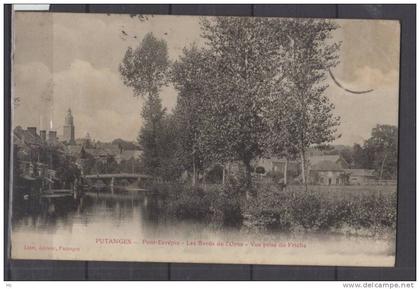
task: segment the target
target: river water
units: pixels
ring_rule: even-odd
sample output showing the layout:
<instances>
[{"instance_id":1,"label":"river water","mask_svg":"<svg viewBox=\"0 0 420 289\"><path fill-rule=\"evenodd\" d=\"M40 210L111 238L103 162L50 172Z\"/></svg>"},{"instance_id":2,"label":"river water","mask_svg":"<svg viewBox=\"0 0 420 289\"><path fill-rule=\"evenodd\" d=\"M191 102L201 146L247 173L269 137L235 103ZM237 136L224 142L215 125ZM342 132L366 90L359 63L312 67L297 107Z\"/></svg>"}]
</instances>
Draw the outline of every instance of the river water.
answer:
<instances>
[{"instance_id":1,"label":"river water","mask_svg":"<svg viewBox=\"0 0 420 289\"><path fill-rule=\"evenodd\" d=\"M44 206L41 211L25 208L16 212L12 224L12 256L16 258L37 259L104 260L136 261L189 262L279 264L390 266L394 266L395 240L393 235L377 237L344 234L274 233L259 233L247 231L242 228L217 228L208 224L196 222L176 222L166 219L150 206L147 199L142 198L138 199L127 196L100 196L90 194L81 199L76 205L72 206L58 202Z\"/></svg>"}]
</instances>

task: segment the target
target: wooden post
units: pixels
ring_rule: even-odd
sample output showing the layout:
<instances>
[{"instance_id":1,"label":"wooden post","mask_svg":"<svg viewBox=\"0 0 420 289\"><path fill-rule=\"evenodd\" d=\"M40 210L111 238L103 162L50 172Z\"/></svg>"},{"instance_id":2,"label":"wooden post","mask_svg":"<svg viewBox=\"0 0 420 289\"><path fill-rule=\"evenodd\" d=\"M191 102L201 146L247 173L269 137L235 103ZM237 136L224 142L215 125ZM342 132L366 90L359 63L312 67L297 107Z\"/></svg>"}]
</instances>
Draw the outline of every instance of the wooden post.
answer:
<instances>
[{"instance_id":1,"label":"wooden post","mask_svg":"<svg viewBox=\"0 0 420 289\"><path fill-rule=\"evenodd\" d=\"M193 171L192 182L192 186L195 186L196 184L196 180L197 176L196 174L195 159L195 153L193 148L192 160L193 162Z\"/></svg>"},{"instance_id":2,"label":"wooden post","mask_svg":"<svg viewBox=\"0 0 420 289\"><path fill-rule=\"evenodd\" d=\"M222 184L225 185L226 179L225 165L223 163L222 168Z\"/></svg>"},{"instance_id":3,"label":"wooden post","mask_svg":"<svg viewBox=\"0 0 420 289\"><path fill-rule=\"evenodd\" d=\"M286 158L285 160L284 169L284 173L283 171L284 175L284 185L287 185L287 178L288 162L288 158Z\"/></svg>"},{"instance_id":4,"label":"wooden post","mask_svg":"<svg viewBox=\"0 0 420 289\"><path fill-rule=\"evenodd\" d=\"M110 183L111 189L111 194L114 194L114 185L115 177L111 177L111 185Z\"/></svg>"}]
</instances>

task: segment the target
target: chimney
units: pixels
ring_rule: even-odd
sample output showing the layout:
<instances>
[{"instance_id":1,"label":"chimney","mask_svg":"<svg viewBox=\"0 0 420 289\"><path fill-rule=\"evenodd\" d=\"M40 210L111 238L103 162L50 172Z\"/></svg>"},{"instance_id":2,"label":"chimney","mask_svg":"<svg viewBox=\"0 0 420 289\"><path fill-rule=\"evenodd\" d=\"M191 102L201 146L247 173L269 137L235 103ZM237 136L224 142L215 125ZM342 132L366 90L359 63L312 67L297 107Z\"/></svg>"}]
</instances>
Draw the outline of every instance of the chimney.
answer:
<instances>
[{"instance_id":1,"label":"chimney","mask_svg":"<svg viewBox=\"0 0 420 289\"><path fill-rule=\"evenodd\" d=\"M40 130L39 133L42 140L43 141L45 142L46 140L46 130Z\"/></svg>"},{"instance_id":2,"label":"chimney","mask_svg":"<svg viewBox=\"0 0 420 289\"><path fill-rule=\"evenodd\" d=\"M56 131L49 131L48 134L48 143L53 144L55 144L57 140L57 135Z\"/></svg>"},{"instance_id":3,"label":"chimney","mask_svg":"<svg viewBox=\"0 0 420 289\"><path fill-rule=\"evenodd\" d=\"M27 131L29 132L34 136L38 135L37 134L37 128L35 127L27 127Z\"/></svg>"}]
</instances>

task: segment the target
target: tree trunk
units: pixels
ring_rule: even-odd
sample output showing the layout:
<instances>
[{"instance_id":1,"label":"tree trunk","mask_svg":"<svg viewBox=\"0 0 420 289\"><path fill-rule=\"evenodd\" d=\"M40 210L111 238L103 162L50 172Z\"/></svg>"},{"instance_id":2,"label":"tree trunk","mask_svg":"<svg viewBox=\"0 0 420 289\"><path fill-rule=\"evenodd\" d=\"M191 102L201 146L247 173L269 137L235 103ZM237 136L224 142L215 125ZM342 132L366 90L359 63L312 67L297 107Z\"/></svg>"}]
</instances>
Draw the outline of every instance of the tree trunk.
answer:
<instances>
[{"instance_id":1,"label":"tree trunk","mask_svg":"<svg viewBox=\"0 0 420 289\"><path fill-rule=\"evenodd\" d=\"M387 156L386 152L384 155L384 157L381 164L380 173L379 179L382 180L383 176L383 172L384 166Z\"/></svg>"},{"instance_id":2,"label":"tree trunk","mask_svg":"<svg viewBox=\"0 0 420 289\"><path fill-rule=\"evenodd\" d=\"M192 182L192 186L195 186L196 184L196 173L195 158L195 153L193 148L192 160L193 162L193 171Z\"/></svg>"},{"instance_id":3,"label":"tree trunk","mask_svg":"<svg viewBox=\"0 0 420 289\"><path fill-rule=\"evenodd\" d=\"M225 185L226 181L226 171L225 166L223 163L222 170L222 184Z\"/></svg>"},{"instance_id":4,"label":"tree trunk","mask_svg":"<svg viewBox=\"0 0 420 289\"><path fill-rule=\"evenodd\" d=\"M245 169L245 184L247 189L250 189L252 186L252 181L251 168L250 161L244 161Z\"/></svg>"},{"instance_id":5,"label":"tree trunk","mask_svg":"<svg viewBox=\"0 0 420 289\"><path fill-rule=\"evenodd\" d=\"M192 146L192 154L193 170L192 185L195 186L197 181L197 175L196 162L195 155L196 151L195 147L196 139L196 132L194 132L194 138ZM190 127L192 126L190 125L189 125Z\"/></svg>"},{"instance_id":6,"label":"tree trunk","mask_svg":"<svg viewBox=\"0 0 420 289\"><path fill-rule=\"evenodd\" d=\"M284 168L284 173L283 171L284 176L283 176L284 178L284 182L283 180L284 185L287 185L287 176L288 164L288 160L286 157Z\"/></svg>"},{"instance_id":7,"label":"tree trunk","mask_svg":"<svg viewBox=\"0 0 420 289\"><path fill-rule=\"evenodd\" d=\"M304 184L305 188L305 193L307 190L307 181L306 179L305 164L306 166L305 161L306 163L305 157L305 153L303 149L301 152L301 165L302 183Z\"/></svg>"}]
</instances>

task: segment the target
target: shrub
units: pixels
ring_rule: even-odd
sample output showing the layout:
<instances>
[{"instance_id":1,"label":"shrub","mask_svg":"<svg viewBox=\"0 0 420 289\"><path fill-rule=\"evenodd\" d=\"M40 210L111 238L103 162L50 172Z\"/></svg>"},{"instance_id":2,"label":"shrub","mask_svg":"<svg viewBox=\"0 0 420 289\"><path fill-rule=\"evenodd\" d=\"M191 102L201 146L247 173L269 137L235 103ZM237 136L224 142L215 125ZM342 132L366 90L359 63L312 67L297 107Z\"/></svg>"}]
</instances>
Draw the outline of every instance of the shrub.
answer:
<instances>
[{"instance_id":1,"label":"shrub","mask_svg":"<svg viewBox=\"0 0 420 289\"><path fill-rule=\"evenodd\" d=\"M165 204L161 207L165 215L180 220L190 220L211 223L217 227L239 227L244 225L250 229L288 232L301 230L310 231L335 231L344 228L358 231L367 230L373 234L381 233L387 230L395 229L396 223L396 193L354 192L350 194L339 192L292 192L284 191L272 185L266 184L260 184L246 197L246 189L233 179L224 186L217 185L202 187L173 184L162 184L154 186L152 190L163 199Z\"/></svg>"},{"instance_id":2,"label":"shrub","mask_svg":"<svg viewBox=\"0 0 420 289\"><path fill-rule=\"evenodd\" d=\"M222 226L237 227L242 225L241 196L241 190L233 184L230 186L221 187L223 186L213 185L204 187L185 185L159 185L154 187L154 190L160 190L159 193L154 193L163 199L165 204L162 213L171 218L182 220L188 220L199 221L207 223L212 223L216 226Z\"/></svg>"},{"instance_id":3,"label":"shrub","mask_svg":"<svg viewBox=\"0 0 420 289\"><path fill-rule=\"evenodd\" d=\"M165 200L166 206L166 212L168 216L173 217L177 219L190 220L205 221L209 219L210 213L210 204L209 199L201 188L195 187L180 186L176 186L171 190L167 194Z\"/></svg>"},{"instance_id":4,"label":"shrub","mask_svg":"<svg viewBox=\"0 0 420 289\"><path fill-rule=\"evenodd\" d=\"M244 214L246 217L245 224L250 228L264 230L289 231L292 227L293 221L289 204L286 195L282 194L274 187L267 185L261 185L258 189L256 196L250 200L247 201L244 206Z\"/></svg>"},{"instance_id":5,"label":"shrub","mask_svg":"<svg viewBox=\"0 0 420 289\"><path fill-rule=\"evenodd\" d=\"M351 227L358 229L372 229L374 233L379 233L386 229L396 229L396 215L397 197L396 193L388 194L372 193L357 196L351 200L346 202L347 208L347 214L345 217L345 222Z\"/></svg>"},{"instance_id":6,"label":"shrub","mask_svg":"<svg viewBox=\"0 0 420 289\"><path fill-rule=\"evenodd\" d=\"M245 224L249 227L266 230L278 230L283 231L300 230L300 228L306 231L334 231L346 226L355 230L367 229L374 234L383 232L384 230L395 229L396 219L396 194L382 194L358 193L351 196L347 196L339 195L340 192L325 193L309 192L297 192L291 193L283 192L273 186L259 188L257 196L251 200L245 205L244 214L246 218Z\"/></svg>"},{"instance_id":7,"label":"shrub","mask_svg":"<svg viewBox=\"0 0 420 289\"><path fill-rule=\"evenodd\" d=\"M240 195L237 191L225 190L215 198L212 203L214 208L215 208L215 212L221 216L222 225L230 227L238 227L242 225L243 217L241 208Z\"/></svg>"}]
</instances>

